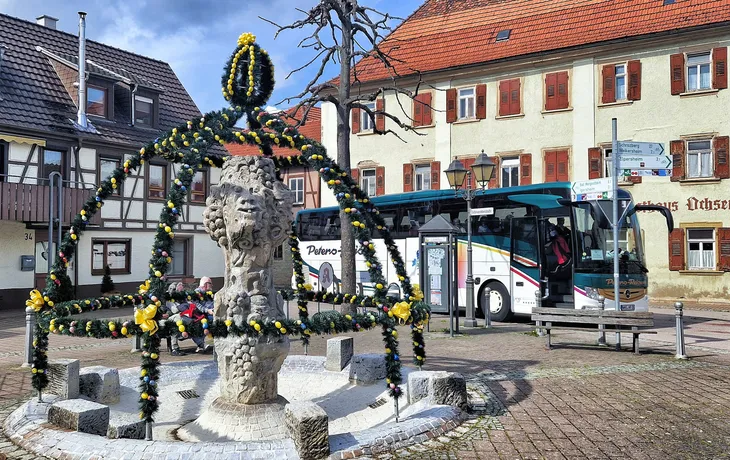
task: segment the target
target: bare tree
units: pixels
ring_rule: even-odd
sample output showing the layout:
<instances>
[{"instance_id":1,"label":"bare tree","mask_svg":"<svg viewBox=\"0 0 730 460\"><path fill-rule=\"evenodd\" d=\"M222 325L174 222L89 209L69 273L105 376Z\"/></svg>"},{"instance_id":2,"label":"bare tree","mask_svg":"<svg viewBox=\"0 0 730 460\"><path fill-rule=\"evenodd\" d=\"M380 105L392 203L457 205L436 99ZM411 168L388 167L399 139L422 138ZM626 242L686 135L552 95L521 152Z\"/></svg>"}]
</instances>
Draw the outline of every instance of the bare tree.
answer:
<instances>
[{"instance_id":1,"label":"bare tree","mask_svg":"<svg viewBox=\"0 0 730 460\"><path fill-rule=\"evenodd\" d=\"M299 42L298 47L312 51L314 55L307 63L291 72L286 78L306 68L316 67L316 74L299 94L285 99L279 103L297 102L293 113L298 114L303 109L301 120L305 121L311 108L323 102L333 103L337 113L337 163L345 170L350 170L350 118L352 109L359 109L367 114L376 134L393 134L400 138L399 132L389 129L381 129L375 121L381 117L389 119L403 131L413 131L412 120L408 114L405 121L377 106L374 111L368 104L381 98L387 93L394 94L402 112L407 113L401 105L401 97L415 98L421 83L420 74L410 69L408 73L416 75L412 90L401 88L397 85L398 72L396 66L404 68L405 64L392 56L399 46L396 39L383 40L392 30L389 23L397 18L360 4L358 0L320 0L318 4L308 11L297 9L306 17L287 25L280 25L270 20L261 18L277 27L276 36L287 30L312 29L311 33ZM355 247L352 226L341 225L342 250L341 254L343 291L347 293L355 293ZM364 85L358 77L357 61L368 61L369 65L381 65L386 68L389 76L387 83L374 89L372 85ZM339 65L339 79L323 81L323 75L330 64ZM340 219L343 223L348 221L348 216L341 211ZM354 311L354 306L348 306L349 311ZM371 88L365 91L363 86Z\"/></svg>"}]
</instances>

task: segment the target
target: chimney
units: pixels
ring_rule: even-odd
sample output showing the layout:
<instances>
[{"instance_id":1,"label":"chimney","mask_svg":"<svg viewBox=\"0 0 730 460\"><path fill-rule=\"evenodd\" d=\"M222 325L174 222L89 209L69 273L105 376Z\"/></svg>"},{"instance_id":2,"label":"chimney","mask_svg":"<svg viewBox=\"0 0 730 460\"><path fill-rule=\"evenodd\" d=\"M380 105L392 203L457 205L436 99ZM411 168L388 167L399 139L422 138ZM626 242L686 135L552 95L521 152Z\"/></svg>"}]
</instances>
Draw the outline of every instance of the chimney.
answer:
<instances>
[{"instance_id":1,"label":"chimney","mask_svg":"<svg viewBox=\"0 0 730 460\"><path fill-rule=\"evenodd\" d=\"M77 122L81 127L86 128L88 125L86 111L87 105L85 61L85 33L86 23L85 21L86 13L79 11L79 42L78 65L79 84L78 87L78 103Z\"/></svg>"},{"instance_id":2,"label":"chimney","mask_svg":"<svg viewBox=\"0 0 730 460\"><path fill-rule=\"evenodd\" d=\"M58 19L47 15L42 15L36 18L37 24L41 25L48 28L56 30L56 26Z\"/></svg>"}]
</instances>

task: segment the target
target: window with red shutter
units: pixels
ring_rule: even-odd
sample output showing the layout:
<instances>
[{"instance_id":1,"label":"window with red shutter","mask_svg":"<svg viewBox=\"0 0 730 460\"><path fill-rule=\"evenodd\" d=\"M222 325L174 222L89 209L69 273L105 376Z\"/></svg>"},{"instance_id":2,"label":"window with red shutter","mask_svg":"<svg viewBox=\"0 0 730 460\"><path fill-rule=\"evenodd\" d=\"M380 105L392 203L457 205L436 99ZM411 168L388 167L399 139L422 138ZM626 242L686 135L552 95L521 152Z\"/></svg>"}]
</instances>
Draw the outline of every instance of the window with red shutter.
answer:
<instances>
[{"instance_id":1,"label":"window with red shutter","mask_svg":"<svg viewBox=\"0 0 730 460\"><path fill-rule=\"evenodd\" d=\"M441 172L440 165L440 161L431 161L431 190L440 190L440 176Z\"/></svg>"},{"instance_id":2,"label":"window with red shutter","mask_svg":"<svg viewBox=\"0 0 730 460\"><path fill-rule=\"evenodd\" d=\"M413 100L413 111L412 115L413 121L413 126L416 127L420 126L424 126L423 117L423 111L422 94L418 94Z\"/></svg>"},{"instance_id":3,"label":"window with red shutter","mask_svg":"<svg viewBox=\"0 0 730 460\"><path fill-rule=\"evenodd\" d=\"M614 64L610 64L602 66L602 98L601 100L603 104L611 103L616 102L615 82L616 72Z\"/></svg>"},{"instance_id":4,"label":"window with red shutter","mask_svg":"<svg viewBox=\"0 0 730 460\"><path fill-rule=\"evenodd\" d=\"M358 168L352 168L350 172L350 174L353 180L358 186L359 187L360 186L359 179L360 176Z\"/></svg>"},{"instance_id":5,"label":"window with red shutter","mask_svg":"<svg viewBox=\"0 0 730 460\"><path fill-rule=\"evenodd\" d=\"M601 148L588 148L589 172L589 179L594 179L603 177L603 153Z\"/></svg>"},{"instance_id":6,"label":"window with red shutter","mask_svg":"<svg viewBox=\"0 0 730 460\"><path fill-rule=\"evenodd\" d=\"M486 84L480 84L476 86L476 119L486 119L486 93L487 89Z\"/></svg>"},{"instance_id":7,"label":"window with red shutter","mask_svg":"<svg viewBox=\"0 0 730 460\"><path fill-rule=\"evenodd\" d=\"M558 108L557 97L557 73L551 73L546 75L545 80L545 111L555 110Z\"/></svg>"},{"instance_id":8,"label":"window with red shutter","mask_svg":"<svg viewBox=\"0 0 730 460\"><path fill-rule=\"evenodd\" d=\"M521 84L520 79L514 79L510 81L510 115L516 115L521 113L521 90L520 88Z\"/></svg>"},{"instance_id":9,"label":"window with red shutter","mask_svg":"<svg viewBox=\"0 0 730 460\"><path fill-rule=\"evenodd\" d=\"M557 98L558 96L557 107L559 109L565 109L569 108L570 104L569 99L569 75L567 71L557 73Z\"/></svg>"},{"instance_id":10,"label":"window with red shutter","mask_svg":"<svg viewBox=\"0 0 730 460\"><path fill-rule=\"evenodd\" d=\"M669 245L668 249L669 257L669 270L675 271L684 270L685 268L685 229L681 228L675 228L669 235Z\"/></svg>"},{"instance_id":11,"label":"window with red shutter","mask_svg":"<svg viewBox=\"0 0 730 460\"><path fill-rule=\"evenodd\" d=\"M509 115L510 105L510 99L509 95L510 91L510 86L509 81L500 81L499 86L499 116L504 116Z\"/></svg>"},{"instance_id":12,"label":"window with red shutter","mask_svg":"<svg viewBox=\"0 0 730 460\"><path fill-rule=\"evenodd\" d=\"M430 126L433 124L432 117L432 93L428 92L430 93L425 93L421 95L423 104L424 104L422 111L423 121L423 126Z\"/></svg>"},{"instance_id":13,"label":"window with red shutter","mask_svg":"<svg viewBox=\"0 0 730 460\"><path fill-rule=\"evenodd\" d=\"M671 181L679 181L685 179L686 175L685 170L685 142L682 140L675 140L670 142L670 154L672 155L673 165L672 174L670 178Z\"/></svg>"},{"instance_id":14,"label":"window with red shutter","mask_svg":"<svg viewBox=\"0 0 730 460\"><path fill-rule=\"evenodd\" d=\"M557 181L562 182L569 181L569 156L567 150L561 150L556 152L557 172Z\"/></svg>"},{"instance_id":15,"label":"window with red shutter","mask_svg":"<svg viewBox=\"0 0 730 460\"><path fill-rule=\"evenodd\" d=\"M683 53L670 55L670 61L671 95L678 95L685 92L685 65L684 67L685 58Z\"/></svg>"},{"instance_id":16,"label":"window with red shutter","mask_svg":"<svg viewBox=\"0 0 730 460\"><path fill-rule=\"evenodd\" d=\"M446 91L446 119L447 123L454 123L457 119L457 109L456 104L457 96L457 92L456 88L451 88Z\"/></svg>"},{"instance_id":17,"label":"window with red shutter","mask_svg":"<svg viewBox=\"0 0 730 460\"><path fill-rule=\"evenodd\" d=\"M410 163L405 163L407 164L403 164L403 192L413 192L413 179L414 165Z\"/></svg>"},{"instance_id":18,"label":"window with red shutter","mask_svg":"<svg viewBox=\"0 0 730 460\"><path fill-rule=\"evenodd\" d=\"M464 158L459 160L467 171L471 172L472 165L474 164L476 157L470 158ZM460 187L466 187L471 188L473 181L473 176L468 173Z\"/></svg>"},{"instance_id":19,"label":"window with red shutter","mask_svg":"<svg viewBox=\"0 0 730 460\"><path fill-rule=\"evenodd\" d=\"M545 176L545 182L557 182L557 152L553 151L546 151L544 154L544 166L543 168Z\"/></svg>"},{"instance_id":20,"label":"window with red shutter","mask_svg":"<svg viewBox=\"0 0 730 460\"><path fill-rule=\"evenodd\" d=\"M356 134L360 132L361 110L360 108L354 108L351 110L352 124L352 134Z\"/></svg>"},{"instance_id":21,"label":"window with red shutter","mask_svg":"<svg viewBox=\"0 0 730 460\"><path fill-rule=\"evenodd\" d=\"M378 113L375 117L375 124L377 130L383 132L385 129L385 115ZM381 112L385 110L384 104L384 100L382 97L376 100L376 111Z\"/></svg>"},{"instance_id":22,"label":"window with red shutter","mask_svg":"<svg viewBox=\"0 0 730 460\"><path fill-rule=\"evenodd\" d=\"M728 155L728 151L730 147L730 137L726 136L718 136L713 139L714 161L714 176L721 179L725 179L730 178L730 167Z\"/></svg>"},{"instance_id":23,"label":"window with red shutter","mask_svg":"<svg viewBox=\"0 0 730 460\"><path fill-rule=\"evenodd\" d=\"M713 88L718 89L726 89L728 86L726 66L727 68L727 47L714 48L712 52L713 72L712 74Z\"/></svg>"},{"instance_id":24,"label":"window with red shutter","mask_svg":"<svg viewBox=\"0 0 730 460\"><path fill-rule=\"evenodd\" d=\"M496 156L490 157L495 164L493 172L491 177L488 183L488 189L494 189L499 188L500 166L500 162L501 158Z\"/></svg>"},{"instance_id":25,"label":"window with red shutter","mask_svg":"<svg viewBox=\"0 0 730 460\"><path fill-rule=\"evenodd\" d=\"M521 154L519 158L520 160L520 185L530 185L532 182L532 154Z\"/></svg>"},{"instance_id":26,"label":"window with red shutter","mask_svg":"<svg viewBox=\"0 0 730 460\"><path fill-rule=\"evenodd\" d=\"M376 196L381 196L385 194L385 182L384 184L385 178L384 167L376 167Z\"/></svg>"},{"instance_id":27,"label":"window with red shutter","mask_svg":"<svg viewBox=\"0 0 730 460\"><path fill-rule=\"evenodd\" d=\"M730 270L730 228L718 228L717 233L719 261L717 269L720 271L729 272Z\"/></svg>"},{"instance_id":28,"label":"window with red shutter","mask_svg":"<svg viewBox=\"0 0 730 460\"><path fill-rule=\"evenodd\" d=\"M633 60L627 62L628 82L628 90L627 99L632 101L641 100L641 62L638 60Z\"/></svg>"}]
</instances>

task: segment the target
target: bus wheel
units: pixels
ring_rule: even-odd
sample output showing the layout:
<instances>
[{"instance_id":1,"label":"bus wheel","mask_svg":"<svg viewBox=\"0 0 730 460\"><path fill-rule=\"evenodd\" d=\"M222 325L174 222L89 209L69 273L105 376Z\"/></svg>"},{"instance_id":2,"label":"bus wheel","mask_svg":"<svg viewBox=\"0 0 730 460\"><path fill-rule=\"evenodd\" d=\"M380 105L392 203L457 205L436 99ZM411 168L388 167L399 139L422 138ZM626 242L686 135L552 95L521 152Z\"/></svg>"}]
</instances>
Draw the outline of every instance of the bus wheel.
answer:
<instances>
[{"instance_id":1,"label":"bus wheel","mask_svg":"<svg viewBox=\"0 0 730 460\"><path fill-rule=\"evenodd\" d=\"M511 298L506 288L500 282L491 282L481 289L479 296L479 306L477 316L481 318L485 318L486 292L486 287L491 288L490 303L490 307L491 313L490 317L492 321L503 322L508 320L512 317L511 306Z\"/></svg>"}]
</instances>

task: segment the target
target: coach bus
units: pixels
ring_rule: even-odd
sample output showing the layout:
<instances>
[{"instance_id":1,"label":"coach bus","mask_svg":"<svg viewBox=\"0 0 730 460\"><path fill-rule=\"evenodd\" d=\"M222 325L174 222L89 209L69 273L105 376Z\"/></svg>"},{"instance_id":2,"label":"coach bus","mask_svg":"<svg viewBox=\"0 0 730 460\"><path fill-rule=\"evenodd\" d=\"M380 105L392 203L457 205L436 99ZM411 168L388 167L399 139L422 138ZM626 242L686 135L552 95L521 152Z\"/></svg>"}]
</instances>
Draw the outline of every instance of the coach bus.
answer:
<instances>
[{"instance_id":1,"label":"coach bus","mask_svg":"<svg viewBox=\"0 0 730 460\"><path fill-rule=\"evenodd\" d=\"M507 321L513 314L528 315L536 302L536 291L540 290L542 305L563 308L597 308L600 295L605 299L605 308L614 310L612 204L610 200L571 202L570 183L547 183L524 186L477 191L472 203L473 208L488 208L489 215L467 217L466 200L452 190L433 190L381 196L372 199L385 221L403 256L414 284L419 281L419 228L435 216L441 215L458 230L457 271L460 307L464 309L466 297L467 224L472 226L473 272L478 317L483 317L487 286L491 288L490 307L492 320ZM642 238L637 211L646 210L662 211L671 232L672 217L668 210L659 206L635 206L628 191L619 190L619 204L623 219L619 234L620 260L620 309L626 311L648 311L647 285L648 281ZM301 210L297 215L296 226L300 242L300 249L311 284L317 289L319 268L327 261L334 269L336 280L340 273L340 220L338 207ZM366 293L372 291L364 258L356 255L357 280ZM384 274L393 289L397 289L397 276L391 263L383 263ZM384 261L389 260L384 243L376 231L374 235L377 254Z\"/></svg>"}]
</instances>

